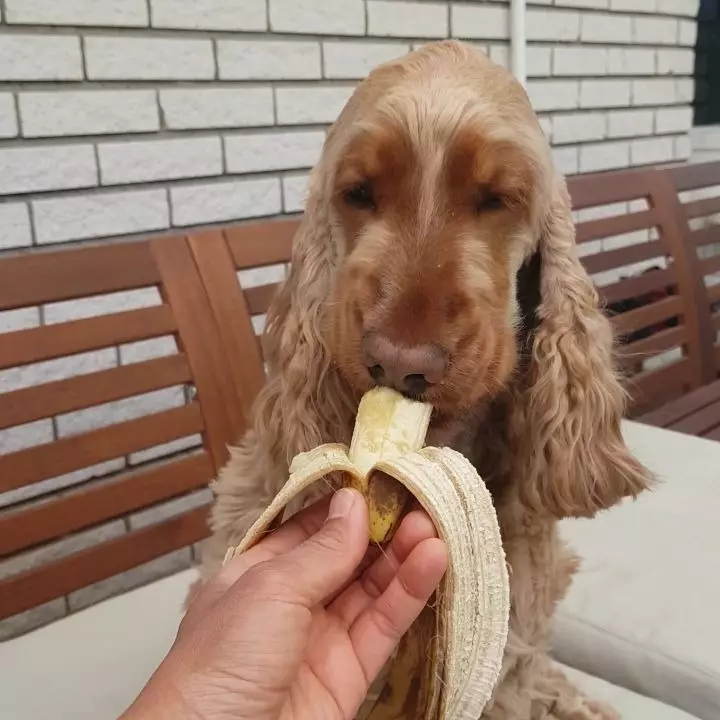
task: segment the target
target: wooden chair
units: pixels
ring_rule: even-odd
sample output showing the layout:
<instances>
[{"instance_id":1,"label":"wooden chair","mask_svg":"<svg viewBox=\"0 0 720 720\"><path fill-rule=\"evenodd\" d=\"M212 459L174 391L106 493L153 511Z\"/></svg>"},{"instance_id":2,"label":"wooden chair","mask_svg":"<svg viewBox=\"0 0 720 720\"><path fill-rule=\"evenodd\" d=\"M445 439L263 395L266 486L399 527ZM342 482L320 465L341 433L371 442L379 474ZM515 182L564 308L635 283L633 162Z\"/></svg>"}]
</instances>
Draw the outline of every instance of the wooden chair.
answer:
<instances>
[{"instance_id":1,"label":"wooden chair","mask_svg":"<svg viewBox=\"0 0 720 720\"><path fill-rule=\"evenodd\" d=\"M633 417L660 406L703 384L707 370L700 339L701 335L697 310L701 290L683 244L682 228L673 209L674 197L668 182L660 172L652 170L629 171L577 176L568 181L576 216L577 240L583 263L595 282L607 311L621 339L620 355L633 399L632 411Z\"/></svg>"},{"instance_id":2,"label":"wooden chair","mask_svg":"<svg viewBox=\"0 0 720 720\"><path fill-rule=\"evenodd\" d=\"M171 237L147 241L67 249L6 258L0 262L0 312L40 306L48 313L54 303L151 288L160 295L156 305L22 329L0 335L0 372L110 348L164 336L175 337L178 353L110 367L0 393L0 431L40 425L49 434L40 444L0 454L0 493L17 492L56 477L116 461L123 467L111 477L88 480L37 499L16 502L0 512L0 561L206 486L228 458L227 445L237 440L245 429L244 374L259 378L259 370L241 362L228 363L223 311L231 308L211 306L203 282L222 270L206 264L197 265L190 247L202 242L202 238ZM136 529L0 580L0 619L14 615L113 576L200 540L207 534L206 505L165 520ZM79 411L169 388L191 390L196 393L174 407L92 428L63 431L61 425ZM132 467L124 459L148 449L199 434L202 446L163 461Z\"/></svg>"}]
</instances>

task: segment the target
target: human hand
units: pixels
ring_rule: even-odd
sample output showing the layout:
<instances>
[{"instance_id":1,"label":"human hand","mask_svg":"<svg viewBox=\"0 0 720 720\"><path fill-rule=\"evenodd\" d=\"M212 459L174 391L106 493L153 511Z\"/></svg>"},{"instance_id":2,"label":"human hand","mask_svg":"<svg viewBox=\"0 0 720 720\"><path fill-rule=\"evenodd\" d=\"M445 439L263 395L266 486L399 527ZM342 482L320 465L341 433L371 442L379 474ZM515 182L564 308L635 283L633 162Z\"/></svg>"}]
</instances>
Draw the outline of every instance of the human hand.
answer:
<instances>
[{"instance_id":1,"label":"human hand","mask_svg":"<svg viewBox=\"0 0 720 720\"><path fill-rule=\"evenodd\" d=\"M368 523L366 502L357 491L343 490L307 509L251 549L228 564L199 593L182 622L173 647L144 690L121 720L172 718L176 720L351 720L361 705L370 686L439 583L447 565L446 549L427 514L415 510L406 516L385 553L368 548Z\"/></svg>"}]
</instances>

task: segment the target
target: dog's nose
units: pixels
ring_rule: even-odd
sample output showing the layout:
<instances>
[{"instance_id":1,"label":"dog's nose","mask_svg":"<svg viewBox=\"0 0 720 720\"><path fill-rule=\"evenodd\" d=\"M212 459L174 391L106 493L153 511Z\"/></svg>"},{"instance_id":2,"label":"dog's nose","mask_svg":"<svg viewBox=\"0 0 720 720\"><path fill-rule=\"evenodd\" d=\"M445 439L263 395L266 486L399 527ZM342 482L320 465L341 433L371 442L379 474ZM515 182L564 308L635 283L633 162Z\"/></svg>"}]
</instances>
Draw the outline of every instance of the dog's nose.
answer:
<instances>
[{"instance_id":1,"label":"dog's nose","mask_svg":"<svg viewBox=\"0 0 720 720\"><path fill-rule=\"evenodd\" d=\"M368 333L363 339L362 350L364 363L374 381L378 384L392 387L402 392L420 396L432 385L439 383L443 379L447 366L447 358L445 352L440 347L433 345L403 346L378 333Z\"/></svg>"}]
</instances>

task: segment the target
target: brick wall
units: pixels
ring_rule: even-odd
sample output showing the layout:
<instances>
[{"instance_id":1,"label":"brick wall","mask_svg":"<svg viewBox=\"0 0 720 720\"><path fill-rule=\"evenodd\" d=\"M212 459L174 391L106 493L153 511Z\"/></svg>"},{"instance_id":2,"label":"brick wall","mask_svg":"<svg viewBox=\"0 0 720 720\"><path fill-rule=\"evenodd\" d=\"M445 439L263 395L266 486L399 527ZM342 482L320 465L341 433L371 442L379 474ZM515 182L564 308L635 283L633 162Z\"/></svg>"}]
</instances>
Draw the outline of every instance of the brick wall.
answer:
<instances>
[{"instance_id":1,"label":"brick wall","mask_svg":"<svg viewBox=\"0 0 720 720\"><path fill-rule=\"evenodd\" d=\"M308 171L319 155L325 130L369 68L435 38L456 37L475 43L501 64L509 63L508 2L395 0L0 0L0 255L40 246L153 233L301 210ZM573 173L687 159L689 152L696 0L531 0L527 14L529 93L553 144L556 161L564 172ZM182 387L127 402L0 433L0 453L31 446L90 427L186 401ZM26 629L190 563L189 549L0 625L0 636ZM0 391L177 351L168 339L0 374ZM95 301L0 313L0 332L155 301L126 292ZM168 515L205 499L195 494L66 539L44 552L53 558ZM122 458L84 473L65 476L0 499L0 508L101 478L124 467L192 447L196 437L139 458ZM43 560L35 551L0 565L0 576ZM244 276L246 284L263 280L256 272ZM282 278L283 267L266 271Z\"/></svg>"}]
</instances>

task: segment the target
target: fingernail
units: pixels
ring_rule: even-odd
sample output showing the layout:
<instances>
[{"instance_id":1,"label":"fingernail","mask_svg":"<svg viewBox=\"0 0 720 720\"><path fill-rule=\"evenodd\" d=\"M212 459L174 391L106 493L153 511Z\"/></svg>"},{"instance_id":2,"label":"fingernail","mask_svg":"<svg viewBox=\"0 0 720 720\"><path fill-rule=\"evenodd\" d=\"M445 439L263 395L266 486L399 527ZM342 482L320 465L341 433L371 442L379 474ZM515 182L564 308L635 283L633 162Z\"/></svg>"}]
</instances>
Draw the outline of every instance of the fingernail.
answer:
<instances>
[{"instance_id":1,"label":"fingernail","mask_svg":"<svg viewBox=\"0 0 720 720\"><path fill-rule=\"evenodd\" d=\"M336 492L333 496L330 503L328 515L328 520L341 518L347 515L350 511L355 501L355 497L356 493L346 487Z\"/></svg>"}]
</instances>

